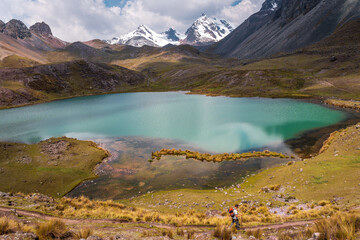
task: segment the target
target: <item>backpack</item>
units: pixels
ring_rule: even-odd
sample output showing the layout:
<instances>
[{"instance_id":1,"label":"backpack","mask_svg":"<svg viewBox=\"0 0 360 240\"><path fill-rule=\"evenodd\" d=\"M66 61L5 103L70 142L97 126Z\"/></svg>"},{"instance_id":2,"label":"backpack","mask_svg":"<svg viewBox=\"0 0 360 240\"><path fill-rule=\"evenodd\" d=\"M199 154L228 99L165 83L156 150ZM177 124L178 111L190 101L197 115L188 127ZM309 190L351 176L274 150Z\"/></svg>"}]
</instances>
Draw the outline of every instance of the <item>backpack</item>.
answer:
<instances>
[{"instance_id":1,"label":"backpack","mask_svg":"<svg viewBox=\"0 0 360 240\"><path fill-rule=\"evenodd\" d=\"M233 208L229 208L228 211L231 217L234 217L234 213Z\"/></svg>"}]
</instances>

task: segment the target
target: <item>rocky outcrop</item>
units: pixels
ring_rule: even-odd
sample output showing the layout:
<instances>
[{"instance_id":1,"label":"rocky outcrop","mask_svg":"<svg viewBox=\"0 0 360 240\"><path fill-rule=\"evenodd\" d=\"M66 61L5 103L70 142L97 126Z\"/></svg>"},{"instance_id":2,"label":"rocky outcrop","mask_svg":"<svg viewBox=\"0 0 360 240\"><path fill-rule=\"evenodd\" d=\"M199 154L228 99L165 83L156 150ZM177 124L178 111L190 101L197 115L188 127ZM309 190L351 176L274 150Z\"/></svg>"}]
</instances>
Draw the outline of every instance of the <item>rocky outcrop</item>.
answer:
<instances>
[{"instance_id":1,"label":"rocky outcrop","mask_svg":"<svg viewBox=\"0 0 360 240\"><path fill-rule=\"evenodd\" d=\"M5 23L4 22L0 20L0 32L4 32L3 31L5 27Z\"/></svg>"},{"instance_id":2,"label":"rocky outcrop","mask_svg":"<svg viewBox=\"0 0 360 240\"><path fill-rule=\"evenodd\" d=\"M47 51L56 49L63 48L68 45L68 43L54 36L53 35L51 29L47 23L43 22L38 22L36 23L30 27L30 30L34 37L28 42L33 46L38 49Z\"/></svg>"},{"instance_id":3,"label":"rocky outcrop","mask_svg":"<svg viewBox=\"0 0 360 240\"><path fill-rule=\"evenodd\" d=\"M36 23L30 27L30 31L35 34L37 35L44 36L52 36L52 32L49 26L49 25L44 22L38 22Z\"/></svg>"},{"instance_id":4,"label":"rocky outcrop","mask_svg":"<svg viewBox=\"0 0 360 240\"><path fill-rule=\"evenodd\" d=\"M303 14L305 14L312 9L319 3L322 1L320 0L282 0L281 9L281 17L283 21L287 21L289 22L299 16Z\"/></svg>"},{"instance_id":5,"label":"rocky outcrop","mask_svg":"<svg viewBox=\"0 0 360 240\"><path fill-rule=\"evenodd\" d=\"M179 35L176 30L172 29L174 28L169 28L169 30L165 31L164 34L166 35L167 39L174 41L179 41L180 39L179 40Z\"/></svg>"},{"instance_id":6,"label":"rocky outcrop","mask_svg":"<svg viewBox=\"0 0 360 240\"><path fill-rule=\"evenodd\" d=\"M24 23L19 20L13 19L11 20L5 24L5 27L2 32L16 39L21 38L19 39L23 39L27 37L31 37L32 36L30 31Z\"/></svg>"},{"instance_id":7,"label":"rocky outcrop","mask_svg":"<svg viewBox=\"0 0 360 240\"><path fill-rule=\"evenodd\" d=\"M24 88L16 90L17 91L5 88L0 88L0 106L4 106L21 105L26 104L30 102L38 100L37 98L33 96L29 90Z\"/></svg>"},{"instance_id":8,"label":"rocky outcrop","mask_svg":"<svg viewBox=\"0 0 360 240\"><path fill-rule=\"evenodd\" d=\"M271 0L266 0L262 8L258 13L254 14L224 39L211 49L219 55L244 59L249 58L258 58L270 56L282 52L291 52L317 42L332 34L336 28L351 20L360 18L360 0L278 0L276 9L268 9Z\"/></svg>"}]
</instances>

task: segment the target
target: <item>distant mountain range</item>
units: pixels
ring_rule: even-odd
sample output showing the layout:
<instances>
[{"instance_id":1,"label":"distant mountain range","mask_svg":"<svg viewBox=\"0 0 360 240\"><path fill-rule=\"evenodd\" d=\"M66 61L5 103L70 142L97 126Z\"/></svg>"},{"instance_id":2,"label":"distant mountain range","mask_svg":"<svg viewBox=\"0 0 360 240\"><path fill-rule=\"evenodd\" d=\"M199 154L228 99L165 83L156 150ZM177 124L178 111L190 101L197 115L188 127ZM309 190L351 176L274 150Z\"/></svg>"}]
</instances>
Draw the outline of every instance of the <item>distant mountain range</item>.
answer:
<instances>
[{"instance_id":1,"label":"distant mountain range","mask_svg":"<svg viewBox=\"0 0 360 240\"><path fill-rule=\"evenodd\" d=\"M47 24L43 22L39 22L33 25L29 28L22 22L19 20L13 19L6 23L6 24L0 20L0 32L14 39L20 39L31 46L38 49L49 50L57 48L65 47L68 43L59 39L59 38L53 36L52 32L50 28Z\"/></svg>"},{"instance_id":2,"label":"distant mountain range","mask_svg":"<svg viewBox=\"0 0 360 240\"><path fill-rule=\"evenodd\" d=\"M318 42L330 35L338 28L351 21L360 18L360 0L265 0L260 10L251 16L235 29L224 19L210 18L203 14L182 34L171 28L161 33L157 33L145 25L141 25L134 31L107 41L93 40L81 43L69 43L53 36L50 26L43 22L36 23L28 28L24 23L19 20L13 19L6 23L0 20L0 60L13 55L24 57L38 63L46 63L55 56L57 61L65 61L64 56L72 60L71 54L75 52L83 59L87 59L87 56L91 56L92 60L97 60L98 56L113 54L110 50L125 45L132 47L141 47L145 46L156 47L163 47L167 45L185 45L200 46L201 51L226 57L235 57L239 59L248 59L268 57L276 54L293 52ZM59 51L53 52L59 49L68 53L60 58ZM128 48L129 56L134 55L130 52L139 50ZM44 52L52 52L45 56Z\"/></svg>"},{"instance_id":3,"label":"distant mountain range","mask_svg":"<svg viewBox=\"0 0 360 240\"><path fill-rule=\"evenodd\" d=\"M145 25L140 25L137 29L127 34L123 35L119 37L115 37L109 41L106 41L110 44L121 44L130 45L136 47L141 47L145 45L149 46L160 47L170 44L179 45L179 36L175 30L171 29L163 33L159 34L154 31Z\"/></svg>"},{"instance_id":4,"label":"distant mountain range","mask_svg":"<svg viewBox=\"0 0 360 240\"><path fill-rule=\"evenodd\" d=\"M191 28L188 28L184 35L179 34L177 31L171 28L161 34L157 33L145 25L141 25L135 30L129 33L112 39L105 42L112 44L122 44L129 45L137 47L141 47L145 45L157 47L162 47L169 44L176 45L183 44L187 44L197 46L208 45L217 42L225 37L234 29L225 19L210 18L203 14L192 24Z\"/></svg>"}]
</instances>

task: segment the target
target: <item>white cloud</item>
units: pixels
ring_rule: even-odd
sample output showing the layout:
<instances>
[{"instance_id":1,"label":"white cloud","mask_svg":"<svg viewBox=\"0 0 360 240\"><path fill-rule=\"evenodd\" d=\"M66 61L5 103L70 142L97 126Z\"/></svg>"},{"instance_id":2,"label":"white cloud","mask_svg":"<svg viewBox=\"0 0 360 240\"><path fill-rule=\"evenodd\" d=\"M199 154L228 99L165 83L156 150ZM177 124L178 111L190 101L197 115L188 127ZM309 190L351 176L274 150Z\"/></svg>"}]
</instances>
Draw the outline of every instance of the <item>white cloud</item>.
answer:
<instances>
[{"instance_id":1,"label":"white cloud","mask_svg":"<svg viewBox=\"0 0 360 240\"><path fill-rule=\"evenodd\" d=\"M232 0L181 0L132 0L127 2L122 8L118 7L107 8L102 0L0 0L0 15L3 21L7 21L13 18L21 20L28 26L40 21L44 21L49 24L52 29L54 35L67 41L88 40L96 38L107 39L126 33L133 30L140 24L145 24L156 31L160 32L172 27L176 29L180 32L184 32L201 13L205 12L208 16L225 18L237 26L251 14L259 9L263 0L244 0L235 6L231 6Z\"/></svg>"},{"instance_id":2,"label":"white cloud","mask_svg":"<svg viewBox=\"0 0 360 240\"><path fill-rule=\"evenodd\" d=\"M227 6L223 8L219 14L219 16L223 18L236 25L240 24L245 20L253 13L257 12L261 7L263 1L261 0L242 0L240 3L235 6Z\"/></svg>"}]
</instances>

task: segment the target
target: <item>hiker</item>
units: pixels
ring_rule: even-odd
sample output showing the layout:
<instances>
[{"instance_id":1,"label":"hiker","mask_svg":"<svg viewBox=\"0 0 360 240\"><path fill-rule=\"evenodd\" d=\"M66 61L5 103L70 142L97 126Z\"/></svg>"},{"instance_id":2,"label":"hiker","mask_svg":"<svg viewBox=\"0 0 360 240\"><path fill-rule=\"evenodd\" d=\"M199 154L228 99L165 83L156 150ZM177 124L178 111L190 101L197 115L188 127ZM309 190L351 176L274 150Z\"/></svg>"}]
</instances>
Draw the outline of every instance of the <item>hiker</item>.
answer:
<instances>
[{"instance_id":1,"label":"hiker","mask_svg":"<svg viewBox=\"0 0 360 240\"><path fill-rule=\"evenodd\" d=\"M234 210L233 208L229 208L229 210L228 210L230 215L232 219L232 222L230 227L232 227L235 222L236 226L236 229L239 230L240 230L240 228L238 216L238 206L240 205L236 204Z\"/></svg>"}]
</instances>

